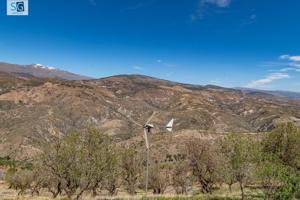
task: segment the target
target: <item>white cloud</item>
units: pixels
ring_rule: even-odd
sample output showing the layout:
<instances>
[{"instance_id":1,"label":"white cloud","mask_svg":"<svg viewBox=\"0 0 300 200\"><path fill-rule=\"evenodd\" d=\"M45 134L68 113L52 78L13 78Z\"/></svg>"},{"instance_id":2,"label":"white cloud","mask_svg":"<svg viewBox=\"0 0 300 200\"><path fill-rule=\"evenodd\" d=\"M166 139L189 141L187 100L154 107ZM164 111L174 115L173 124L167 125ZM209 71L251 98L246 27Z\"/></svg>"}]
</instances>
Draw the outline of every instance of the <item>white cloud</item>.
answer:
<instances>
[{"instance_id":1,"label":"white cloud","mask_svg":"<svg viewBox=\"0 0 300 200\"><path fill-rule=\"evenodd\" d=\"M278 71L283 72L288 72L289 71L300 72L300 69L296 68L283 68Z\"/></svg>"},{"instance_id":2,"label":"white cloud","mask_svg":"<svg viewBox=\"0 0 300 200\"><path fill-rule=\"evenodd\" d=\"M283 60L287 60L295 62L299 62L300 60L300 55L292 56L291 56L287 54L285 55L281 55L279 58Z\"/></svg>"},{"instance_id":3,"label":"white cloud","mask_svg":"<svg viewBox=\"0 0 300 200\"><path fill-rule=\"evenodd\" d=\"M289 66L293 67L300 68L300 63L290 63Z\"/></svg>"},{"instance_id":4,"label":"white cloud","mask_svg":"<svg viewBox=\"0 0 300 200\"><path fill-rule=\"evenodd\" d=\"M275 68L277 69L271 69L267 71L272 72L264 78L258 80L254 80L249 83L246 87L254 88L266 85L271 83L274 81L284 79L289 79L290 77L290 73L300 72L300 56L296 55L297 56L291 56L287 54L286 54L279 56L280 62L267 62L262 65L262 66Z\"/></svg>"},{"instance_id":5,"label":"white cloud","mask_svg":"<svg viewBox=\"0 0 300 200\"><path fill-rule=\"evenodd\" d=\"M283 68L278 71L283 72L285 72L297 70L293 68Z\"/></svg>"},{"instance_id":6,"label":"white cloud","mask_svg":"<svg viewBox=\"0 0 300 200\"><path fill-rule=\"evenodd\" d=\"M297 56L292 56L291 55L290 60L295 61L300 61L300 56L299 55Z\"/></svg>"},{"instance_id":7,"label":"white cloud","mask_svg":"<svg viewBox=\"0 0 300 200\"><path fill-rule=\"evenodd\" d=\"M194 13L190 15L190 18L192 22L194 22L198 20L202 19L205 14L206 9L208 5L212 5L220 8L224 8L229 7L230 4L232 0L199 0L199 4L198 7Z\"/></svg>"},{"instance_id":8,"label":"white cloud","mask_svg":"<svg viewBox=\"0 0 300 200\"><path fill-rule=\"evenodd\" d=\"M252 81L251 83L246 86L246 87L255 88L260 86L264 86L264 85L272 83L272 82L277 80L286 79L290 78L290 75L286 73L272 73L268 75L265 78L257 80Z\"/></svg>"},{"instance_id":9,"label":"white cloud","mask_svg":"<svg viewBox=\"0 0 300 200\"><path fill-rule=\"evenodd\" d=\"M200 2L202 5L207 4L213 4L219 7L228 7L230 5L231 1L232 0L200 0Z\"/></svg>"},{"instance_id":10,"label":"white cloud","mask_svg":"<svg viewBox=\"0 0 300 200\"><path fill-rule=\"evenodd\" d=\"M285 54L280 56L279 55L279 59L280 59L284 60L289 58L289 55Z\"/></svg>"},{"instance_id":11,"label":"white cloud","mask_svg":"<svg viewBox=\"0 0 300 200\"><path fill-rule=\"evenodd\" d=\"M288 54L285 54L278 57L280 58L278 59L285 60L286 64L287 67L280 70L282 72L292 71L296 72L300 72L300 55L298 55L292 56Z\"/></svg>"}]
</instances>

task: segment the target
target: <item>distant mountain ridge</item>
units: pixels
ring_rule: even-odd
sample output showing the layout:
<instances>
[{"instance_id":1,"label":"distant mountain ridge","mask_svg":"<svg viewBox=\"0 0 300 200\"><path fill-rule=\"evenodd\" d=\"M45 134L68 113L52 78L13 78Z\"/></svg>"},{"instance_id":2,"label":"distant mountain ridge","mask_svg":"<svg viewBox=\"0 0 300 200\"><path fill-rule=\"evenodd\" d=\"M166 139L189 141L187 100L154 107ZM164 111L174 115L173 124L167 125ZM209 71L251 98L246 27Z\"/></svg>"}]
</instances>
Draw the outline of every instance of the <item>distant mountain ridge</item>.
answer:
<instances>
[{"instance_id":1,"label":"distant mountain ridge","mask_svg":"<svg viewBox=\"0 0 300 200\"><path fill-rule=\"evenodd\" d=\"M18 75L21 76L32 76L40 78L54 78L64 80L84 80L93 79L90 77L88 77L69 72L54 68L54 67L45 66L41 64L22 65L12 64L0 62L0 72L1 72Z\"/></svg>"},{"instance_id":2,"label":"distant mountain ridge","mask_svg":"<svg viewBox=\"0 0 300 200\"><path fill-rule=\"evenodd\" d=\"M263 90L247 88L235 88L238 89L250 94L251 93L260 93L267 94L279 97L283 97L296 100L300 100L300 92L285 91L275 90L274 91L270 90Z\"/></svg>"},{"instance_id":3,"label":"distant mountain ridge","mask_svg":"<svg viewBox=\"0 0 300 200\"><path fill-rule=\"evenodd\" d=\"M20 65L16 64L12 64L0 62L0 72L4 73L13 74L22 77L26 77L49 78L53 78L61 80L89 80L95 78L85 76L58 69L54 67L47 66L40 64ZM188 88L200 88L223 89L235 89L240 90L248 94L274 95L272 96L287 98L296 100L300 100L300 92L284 91L275 90L273 91L239 87L233 88L225 88L220 86L210 85L203 86L190 84L181 84ZM132 77L136 76L137 77L142 77L147 79L147 76L136 75L132 75ZM166 81L170 84L176 85L176 82ZM166 80L156 79L159 80L164 81ZM119 76L114 76L117 77Z\"/></svg>"}]
</instances>

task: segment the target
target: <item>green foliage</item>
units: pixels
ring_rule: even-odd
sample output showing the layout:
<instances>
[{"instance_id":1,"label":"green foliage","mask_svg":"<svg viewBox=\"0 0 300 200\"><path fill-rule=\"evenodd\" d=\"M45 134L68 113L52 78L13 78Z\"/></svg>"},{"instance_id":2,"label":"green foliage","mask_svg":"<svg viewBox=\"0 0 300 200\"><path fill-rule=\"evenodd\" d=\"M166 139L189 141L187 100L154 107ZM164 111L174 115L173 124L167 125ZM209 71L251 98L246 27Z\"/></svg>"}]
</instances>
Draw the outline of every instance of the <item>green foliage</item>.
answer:
<instances>
[{"instance_id":1,"label":"green foliage","mask_svg":"<svg viewBox=\"0 0 300 200\"><path fill-rule=\"evenodd\" d=\"M258 180L260 180L260 184L262 185L266 200L267 199L273 199L276 197L279 186L280 188L282 178L285 173L286 175L287 169L278 159L278 158L273 155L268 153L262 152L259 159L257 164L256 173Z\"/></svg>"},{"instance_id":2,"label":"green foliage","mask_svg":"<svg viewBox=\"0 0 300 200\"><path fill-rule=\"evenodd\" d=\"M255 142L248 136L240 134L230 134L225 136L221 142L221 150L223 154L225 159L224 168L225 174L223 177L226 183L230 185L236 182L239 183L242 194L242 199L244 199L244 188L246 184L250 181L252 176L255 160L255 156L257 154L255 146Z\"/></svg>"},{"instance_id":3,"label":"green foliage","mask_svg":"<svg viewBox=\"0 0 300 200\"><path fill-rule=\"evenodd\" d=\"M299 129L290 123L278 125L271 133L264 133L263 138L242 134L228 134L218 141L194 139L187 142L185 154L181 152L175 155L185 155L172 158L168 153L165 162L150 162L149 188L158 194L162 194L168 186L172 186L178 194L187 194L189 186L193 185L193 180L197 180L202 192L206 194L193 193L200 196L189 197L189 199L227 199L216 196L214 192L219 185L225 183L230 186L236 183L240 187L242 199L246 198L250 187L259 188L259 194L255 197L260 198L263 192L265 199L300 199L300 168L299 164L300 136ZM84 132L71 131L64 138L57 138L46 147L40 157L32 163L23 161L15 161L9 157L0 158L0 165L11 166L6 173L5 180L21 194L30 189L33 194L38 194L42 188L47 188L54 198L61 194L65 195L70 199L80 199L85 192L90 192L96 196L99 189L106 189L110 195L116 195L119 187L124 186L129 194L134 195L139 186L144 186L144 178L145 161L141 153L145 153L136 146L115 146L108 137L101 134L95 128L89 128ZM182 197L169 198L158 197L154 199L186 199Z\"/></svg>"},{"instance_id":4,"label":"green foliage","mask_svg":"<svg viewBox=\"0 0 300 200\"><path fill-rule=\"evenodd\" d=\"M300 175L298 174L285 174L287 175L283 177L283 183L281 187L279 187L276 199L280 200L282 199L289 200L300 199Z\"/></svg>"},{"instance_id":5,"label":"green foliage","mask_svg":"<svg viewBox=\"0 0 300 200\"><path fill-rule=\"evenodd\" d=\"M4 157L0 157L0 166L3 166L8 167L6 166L12 167L16 165L16 162L12 160L10 160L12 159L8 156Z\"/></svg>"},{"instance_id":6,"label":"green foliage","mask_svg":"<svg viewBox=\"0 0 300 200\"><path fill-rule=\"evenodd\" d=\"M300 145L300 132L298 128L291 123L279 124L271 133L266 135L262 142L263 155L268 155L270 159L264 159L261 175L262 180L267 180L268 185L270 185L277 190L272 192L274 197L275 195L277 199L300 199L300 151L299 153ZM269 193L266 194L270 195Z\"/></svg>"},{"instance_id":7,"label":"green foliage","mask_svg":"<svg viewBox=\"0 0 300 200\"><path fill-rule=\"evenodd\" d=\"M109 153L108 158L106 162L107 166L106 167L107 170L106 171L104 183L104 188L108 191L110 195L116 195L118 191L116 190L120 187L121 183L120 179L121 173L121 163L120 149L119 149L115 147L113 148L112 148L108 151Z\"/></svg>"},{"instance_id":8,"label":"green foliage","mask_svg":"<svg viewBox=\"0 0 300 200\"><path fill-rule=\"evenodd\" d=\"M28 169L32 169L32 167L33 167L31 162L22 160L16 160L11 158L10 156L5 156L7 157L0 157L0 166L11 168L15 168Z\"/></svg>"},{"instance_id":9,"label":"green foliage","mask_svg":"<svg viewBox=\"0 0 300 200\"><path fill-rule=\"evenodd\" d=\"M213 195L211 195L207 197L195 196L186 197L188 196L169 197L162 197L148 198L151 200L238 200L239 198L222 197L218 197Z\"/></svg>"},{"instance_id":10,"label":"green foliage","mask_svg":"<svg viewBox=\"0 0 300 200\"><path fill-rule=\"evenodd\" d=\"M10 169L7 173L5 179L9 184L11 189L12 188L20 191L19 192L18 194L22 194L24 193L26 189L30 189L31 187L32 182L33 184L34 179L32 171L28 170L22 170Z\"/></svg>"},{"instance_id":11,"label":"green foliage","mask_svg":"<svg viewBox=\"0 0 300 200\"><path fill-rule=\"evenodd\" d=\"M169 164L159 163L155 163L150 166L149 183L149 188L151 188L154 190L154 194L163 194L167 187L170 183L170 166Z\"/></svg>"},{"instance_id":12,"label":"green foliage","mask_svg":"<svg viewBox=\"0 0 300 200\"><path fill-rule=\"evenodd\" d=\"M63 190L70 199L79 199L85 191L92 190L94 193L101 183L107 178L112 166L113 148L108 137L101 135L96 129L90 128L85 133L72 132L68 133L63 139L57 138L50 146L46 148L41 157L41 169L49 176L48 181L52 181L58 185L50 188L56 189L55 195ZM51 185L51 183L47 183L46 185Z\"/></svg>"},{"instance_id":13,"label":"green foliage","mask_svg":"<svg viewBox=\"0 0 300 200\"><path fill-rule=\"evenodd\" d=\"M295 169L300 170L300 132L298 128L292 123L285 123L277 126L271 133L267 134L263 141L263 151L266 152L270 153L276 156L286 165Z\"/></svg>"},{"instance_id":14,"label":"green foliage","mask_svg":"<svg viewBox=\"0 0 300 200\"><path fill-rule=\"evenodd\" d=\"M200 200L204 198L196 197L156 197L154 198L150 198L150 200Z\"/></svg>"},{"instance_id":15,"label":"green foliage","mask_svg":"<svg viewBox=\"0 0 300 200\"><path fill-rule=\"evenodd\" d=\"M136 189L138 184L138 181L141 175L143 167L143 161L141 155L136 150L134 146L129 146L131 147L124 147L121 159L122 176L123 180L124 183L129 194L133 195L136 193Z\"/></svg>"}]
</instances>

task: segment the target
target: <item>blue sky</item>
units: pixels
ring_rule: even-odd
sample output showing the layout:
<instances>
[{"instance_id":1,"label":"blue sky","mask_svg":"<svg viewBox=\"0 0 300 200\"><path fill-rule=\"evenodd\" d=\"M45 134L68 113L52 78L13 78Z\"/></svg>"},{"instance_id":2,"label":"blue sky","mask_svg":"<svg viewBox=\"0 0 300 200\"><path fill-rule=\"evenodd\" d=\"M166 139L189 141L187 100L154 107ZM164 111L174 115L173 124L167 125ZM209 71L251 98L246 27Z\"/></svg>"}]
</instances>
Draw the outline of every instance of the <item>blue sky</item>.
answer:
<instances>
[{"instance_id":1,"label":"blue sky","mask_svg":"<svg viewBox=\"0 0 300 200\"><path fill-rule=\"evenodd\" d=\"M261 89L300 91L300 28L299 24L300 14L300 0L294 0L137 0L29 0L29 17L6 17L6 0L1 0L0 5L0 61L13 63L24 64L38 63L94 77L102 77L119 74L143 74L181 82L197 84L212 84L230 87L249 87Z\"/></svg>"}]
</instances>

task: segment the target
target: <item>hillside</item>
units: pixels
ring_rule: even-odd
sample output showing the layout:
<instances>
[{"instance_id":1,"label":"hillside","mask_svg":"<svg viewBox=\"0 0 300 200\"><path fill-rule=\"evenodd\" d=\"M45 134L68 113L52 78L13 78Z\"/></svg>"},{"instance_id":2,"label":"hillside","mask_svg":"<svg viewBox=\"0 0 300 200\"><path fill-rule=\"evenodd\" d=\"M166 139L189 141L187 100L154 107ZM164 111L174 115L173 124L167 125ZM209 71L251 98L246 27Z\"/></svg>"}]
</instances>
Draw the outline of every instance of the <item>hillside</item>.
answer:
<instances>
[{"instance_id":1,"label":"hillside","mask_svg":"<svg viewBox=\"0 0 300 200\"><path fill-rule=\"evenodd\" d=\"M39 64L25 65L18 65L14 64L2 63L0 61L0 72L13 74L25 77L29 77L50 78L55 78L65 80L81 80L92 79L89 77L83 76L69 72L54 68L55 67L50 67Z\"/></svg>"},{"instance_id":2,"label":"hillside","mask_svg":"<svg viewBox=\"0 0 300 200\"><path fill-rule=\"evenodd\" d=\"M300 93L296 92L284 91L276 90L272 91L264 90L251 89L247 88L237 88L235 89L239 89L247 93L263 93L268 94L279 97L285 97L290 99L299 100L300 100Z\"/></svg>"},{"instance_id":3,"label":"hillside","mask_svg":"<svg viewBox=\"0 0 300 200\"><path fill-rule=\"evenodd\" d=\"M219 134L230 132L260 132L267 131L273 128L275 124L281 121L293 121L300 126L300 102L262 93L249 93L239 90L229 89L213 86L199 86L176 83L145 76L131 75L115 76L96 80L68 81L53 79L44 79L32 77L24 77L11 74L0 73L0 154L5 155L17 149L29 154L33 151L37 151L43 143L49 141L53 135L62 134L71 129L82 129L91 124L97 127L103 132L111 136L117 141L123 141L141 135L142 130L135 122L143 124L154 111L158 111L151 123L162 126L171 118L175 118L176 124L173 134L184 136L192 135ZM155 130L156 134L161 130Z\"/></svg>"}]
</instances>

